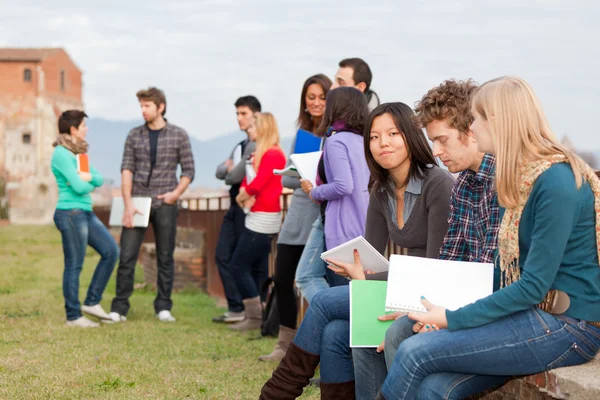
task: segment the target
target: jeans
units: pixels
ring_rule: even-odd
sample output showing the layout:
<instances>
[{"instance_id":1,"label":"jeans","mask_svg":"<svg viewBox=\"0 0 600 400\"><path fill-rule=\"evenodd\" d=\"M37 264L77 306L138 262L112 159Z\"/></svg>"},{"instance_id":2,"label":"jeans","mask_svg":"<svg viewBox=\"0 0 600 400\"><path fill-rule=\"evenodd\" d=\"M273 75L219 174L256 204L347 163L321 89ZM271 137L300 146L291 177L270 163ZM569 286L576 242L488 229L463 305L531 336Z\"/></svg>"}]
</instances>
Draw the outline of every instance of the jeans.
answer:
<instances>
[{"instance_id":1,"label":"jeans","mask_svg":"<svg viewBox=\"0 0 600 400\"><path fill-rule=\"evenodd\" d=\"M235 203L235 199L232 199L232 203L223 220L215 254L216 263L223 286L228 305L229 312L240 312L244 311L244 306L231 269L230 264L231 257L242 234L246 230L245 225L245 214L241 207Z\"/></svg>"},{"instance_id":2,"label":"jeans","mask_svg":"<svg viewBox=\"0 0 600 400\"><path fill-rule=\"evenodd\" d=\"M234 277L236 284L241 296L244 300L259 296L259 290L268 277L268 261L271 245L270 235L256 232L246 229L242 234L232 255L230 262L230 267ZM261 300L266 301L263 297Z\"/></svg>"},{"instance_id":3,"label":"jeans","mask_svg":"<svg viewBox=\"0 0 600 400\"><path fill-rule=\"evenodd\" d=\"M398 348L403 341L416 335L413 331L413 325L416 323L405 316L398 319L388 328L385 338L385 351L378 354L375 349L354 348L352 352L356 379L356 400L367 399L373 399L381 389L387 375L388 368L391 368ZM481 392L489 388L499 386L505 383L511 377L466 374L456 373L437 373L429 376L421 386L416 396L417 399L462 399Z\"/></svg>"},{"instance_id":4,"label":"jeans","mask_svg":"<svg viewBox=\"0 0 600 400\"><path fill-rule=\"evenodd\" d=\"M397 352L382 389L382 393L386 399L415 399L419 391L426 391L437 382L436 376L441 372L452 372L470 375L498 375L507 377L517 375L530 375L561 367L583 364L594 358L600 346L600 329L583 321L564 316L551 315L534 307L480 327L456 331L442 330L416 335L402 342Z\"/></svg>"},{"instance_id":5,"label":"jeans","mask_svg":"<svg viewBox=\"0 0 600 400\"><path fill-rule=\"evenodd\" d=\"M162 204L157 208L152 208L150 214L150 222L154 229L157 263L157 295L154 302L155 313L165 310L171 310L172 306L171 295L174 277L174 257L178 209L176 205ZM144 227L127 228L123 227L120 242L121 252L119 266L117 271L116 296L113 300L111 310L125 316L130 308L129 298L132 294L134 289L134 279L135 267L146 231Z\"/></svg>"},{"instance_id":6,"label":"jeans","mask_svg":"<svg viewBox=\"0 0 600 400\"><path fill-rule=\"evenodd\" d=\"M354 373L351 350L349 346L349 318L350 314L349 291L349 286L339 286L320 291L314 297L308 309L293 341L299 347L310 353L320 355L320 373L321 381L325 383L340 383L354 381Z\"/></svg>"},{"instance_id":7,"label":"jeans","mask_svg":"<svg viewBox=\"0 0 600 400\"><path fill-rule=\"evenodd\" d=\"M76 320L82 316L79 299L79 279L86 253L87 245L89 245L98 252L101 258L96 267L87 294L84 304L90 306L99 304L109 279L115 266L119 252L115 241L106 228L93 212L78 209L62 210L56 209L54 216L54 221L56 226L61 233L64 257L63 290L67 320Z\"/></svg>"},{"instance_id":8,"label":"jeans","mask_svg":"<svg viewBox=\"0 0 600 400\"><path fill-rule=\"evenodd\" d=\"M301 291L304 297L310 304L315 294L320 291L329 288L329 285L325 278L326 272L326 263L319 257L325 250L325 246L324 229L321 217L318 217L314 223L298 265L296 273L296 285Z\"/></svg>"}]
</instances>

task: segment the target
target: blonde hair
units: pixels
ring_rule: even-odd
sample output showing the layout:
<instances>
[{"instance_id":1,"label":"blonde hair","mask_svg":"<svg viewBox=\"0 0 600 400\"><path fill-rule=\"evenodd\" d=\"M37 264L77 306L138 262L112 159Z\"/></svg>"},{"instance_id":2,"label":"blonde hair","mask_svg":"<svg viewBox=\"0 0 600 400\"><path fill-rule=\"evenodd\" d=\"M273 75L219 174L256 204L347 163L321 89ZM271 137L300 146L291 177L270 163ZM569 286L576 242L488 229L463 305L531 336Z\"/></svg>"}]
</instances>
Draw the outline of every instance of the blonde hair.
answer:
<instances>
[{"instance_id":1,"label":"blonde hair","mask_svg":"<svg viewBox=\"0 0 600 400\"><path fill-rule=\"evenodd\" d=\"M253 164L255 169L257 170L264 155L271 147L279 147L280 141L277 123L275 118L270 112L264 112L262 113L256 113L255 115L256 119L257 141Z\"/></svg>"},{"instance_id":2,"label":"blonde hair","mask_svg":"<svg viewBox=\"0 0 600 400\"><path fill-rule=\"evenodd\" d=\"M553 155L564 155L572 167L578 189L582 183L582 177L581 172L584 165L583 161L559 142L550 127L540 102L530 85L521 78L512 76L505 76L488 81L480 86L475 92L472 102L473 110L489 123L489 131L495 146L496 158L496 181L499 203L505 208L515 208L519 203L519 180L520 168L525 162L550 159Z\"/></svg>"}]
</instances>

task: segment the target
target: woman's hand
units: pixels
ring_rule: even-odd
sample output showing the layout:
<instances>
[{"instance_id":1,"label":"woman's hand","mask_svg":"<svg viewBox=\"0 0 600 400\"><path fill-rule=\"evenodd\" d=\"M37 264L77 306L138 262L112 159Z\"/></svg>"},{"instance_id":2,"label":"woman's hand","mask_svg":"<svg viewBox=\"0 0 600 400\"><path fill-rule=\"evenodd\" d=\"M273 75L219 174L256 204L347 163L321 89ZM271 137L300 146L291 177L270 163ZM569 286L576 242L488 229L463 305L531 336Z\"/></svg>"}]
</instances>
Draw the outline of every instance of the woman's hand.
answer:
<instances>
[{"instance_id":1,"label":"woman's hand","mask_svg":"<svg viewBox=\"0 0 600 400\"><path fill-rule=\"evenodd\" d=\"M312 183L308 180L302 179L300 181L302 190L308 195L310 196L310 192L312 191L313 187Z\"/></svg>"},{"instance_id":2,"label":"woman's hand","mask_svg":"<svg viewBox=\"0 0 600 400\"><path fill-rule=\"evenodd\" d=\"M92 180L92 176L91 173L87 172L78 172L79 178L86 182L90 182Z\"/></svg>"},{"instance_id":3,"label":"woman's hand","mask_svg":"<svg viewBox=\"0 0 600 400\"><path fill-rule=\"evenodd\" d=\"M422 328L417 331L420 333L435 330L444 329L448 327L448 324L446 316L446 308L439 306L433 304L423 297L421 299L422 305L428 310L424 313L418 312L412 312L408 314L408 318L423 324ZM418 332L414 329L418 328L417 323L412 331Z\"/></svg>"},{"instance_id":4,"label":"woman's hand","mask_svg":"<svg viewBox=\"0 0 600 400\"><path fill-rule=\"evenodd\" d=\"M236 197L236 202L242 209L244 206L244 202L250 198L245 188L241 188L237 196Z\"/></svg>"},{"instance_id":5,"label":"woman's hand","mask_svg":"<svg viewBox=\"0 0 600 400\"><path fill-rule=\"evenodd\" d=\"M334 272L339 275L348 277L352 279L361 280L366 280L366 274L362 266L359 253L357 249L354 249L353 253L354 259L354 263L345 263L333 260L328 259L325 261L329 264L328 268Z\"/></svg>"}]
</instances>

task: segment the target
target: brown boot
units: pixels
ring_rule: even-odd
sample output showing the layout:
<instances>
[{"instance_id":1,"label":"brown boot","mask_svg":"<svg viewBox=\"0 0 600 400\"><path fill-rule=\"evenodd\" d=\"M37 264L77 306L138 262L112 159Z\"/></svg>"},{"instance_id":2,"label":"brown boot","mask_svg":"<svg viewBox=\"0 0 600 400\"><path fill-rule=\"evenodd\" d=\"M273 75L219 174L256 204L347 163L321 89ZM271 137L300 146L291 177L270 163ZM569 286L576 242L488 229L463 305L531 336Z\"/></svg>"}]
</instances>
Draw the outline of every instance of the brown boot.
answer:
<instances>
[{"instance_id":1,"label":"brown boot","mask_svg":"<svg viewBox=\"0 0 600 400\"><path fill-rule=\"evenodd\" d=\"M262 308L259 296L244 300L243 301L245 309L245 319L242 321L234 324L229 327L230 329L240 331L246 331L251 330L260 329L262 321Z\"/></svg>"},{"instance_id":2,"label":"brown boot","mask_svg":"<svg viewBox=\"0 0 600 400\"><path fill-rule=\"evenodd\" d=\"M280 362L286 354L288 348L296 333L296 329L293 329L280 325L279 330L278 341L276 345L274 350L268 355L260 356L259 359L261 361L273 361Z\"/></svg>"},{"instance_id":3,"label":"brown boot","mask_svg":"<svg viewBox=\"0 0 600 400\"><path fill-rule=\"evenodd\" d=\"M290 400L295 399L301 395L305 386L309 384L309 379L313 376L320 359L319 355L309 353L297 346L291 342L285 356L273 373L271 378L263 386L259 400Z\"/></svg>"},{"instance_id":4,"label":"brown boot","mask_svg":"<svg viewBox=\"0 0 600 400\"><path fill-rule=\"evenodd\" d=\"M321 399L324 400L351 400L355 399L355 384L354 380L349 382L339 383L320 383Z\"/></svg>"}]
</instances>

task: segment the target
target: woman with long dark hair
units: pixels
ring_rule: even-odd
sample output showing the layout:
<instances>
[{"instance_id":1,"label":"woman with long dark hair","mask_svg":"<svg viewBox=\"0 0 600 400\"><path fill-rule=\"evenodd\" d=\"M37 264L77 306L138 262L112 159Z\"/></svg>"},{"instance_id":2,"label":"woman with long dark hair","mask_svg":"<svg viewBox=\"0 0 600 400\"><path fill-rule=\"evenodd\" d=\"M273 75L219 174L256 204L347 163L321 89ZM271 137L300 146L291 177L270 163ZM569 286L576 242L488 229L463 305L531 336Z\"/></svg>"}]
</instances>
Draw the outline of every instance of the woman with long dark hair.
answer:
<instances>
[{"instance_id":1,"label":"woman with long dark hair","mask_svg":"<svg viewBox=\"0 0 600 400\"><path fill-rule=\"evenodd\" d=\"M385 103L373 110L366 124L362 147L373 179L368 206L365 238L383 255L389 238L397 245L408 249L408 254L412 256L437 258L448 227L447 221L453 180L449 174L438 167L423 133L413 120L413 111L404 103ZM286 355L262 390L260 399L293 399L299 396L320 362L321 365L321 391L323 399L339 399L354 398L354 372L349 340L349 290L347 285L324 290L316 294ZM362 266L357 253L355 263L350 265L331 261L330 269L354 279L374 278L364 274L369 265Z\"/></svg>"},{"instance_id":2,"label":"woman with long dark hair","mask_svg":"<svg viewBox=\"0 0 600 400\"><path fill-rule=\"evenodd\" d=\"M287 214L278 238L275 266L275 274L273 278L275 285L277 307L280 321L278 341L274 349L270 354L259 357L260 361L281 361L291 341L295 335L298 314L294 282L297 267L306 245L313 222L318 216L319 206L310 200L306 194L301 190L299 178L284 176L282 180L283 186L294 190ZM297 120L298 128L314 133L322 120L325 108L326 97L332 82L324 74L318 74L308 78L304 83L301 94L299 115ZM292 144L290 155L294 153L296 137ZM323 242L323 234L319 242ZM324 246L316 244L321 249Z\"/></svg>"}]
</instances>

